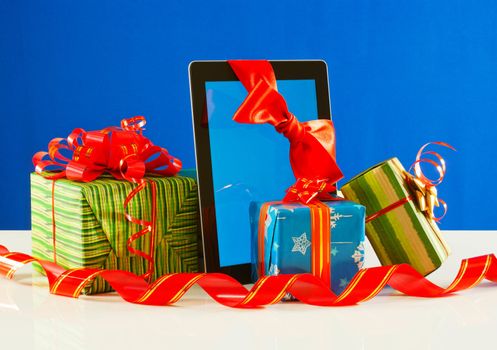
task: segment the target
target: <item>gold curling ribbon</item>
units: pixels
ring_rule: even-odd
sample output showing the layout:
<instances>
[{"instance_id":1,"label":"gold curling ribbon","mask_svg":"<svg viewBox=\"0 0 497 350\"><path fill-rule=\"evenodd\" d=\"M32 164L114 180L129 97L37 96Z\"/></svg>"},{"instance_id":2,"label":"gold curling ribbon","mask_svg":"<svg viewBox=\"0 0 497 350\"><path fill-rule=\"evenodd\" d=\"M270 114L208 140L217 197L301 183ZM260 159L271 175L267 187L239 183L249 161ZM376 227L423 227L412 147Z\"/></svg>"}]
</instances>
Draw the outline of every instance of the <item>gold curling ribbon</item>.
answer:
<instances>
[{"instance_id":1,"label":"gold curling ribbon","mask_svg":"<svg viewBox=\"0 0 497 350\"><path fill-rule=\"evenodd\" d=\"M443 180L445 176L446 168L445 160L439 153L432 151L424 151L429 145L437 145L448 148L455 151L455 149L448 143L436 141L427 143L420 148L417 154L415 162L411 165L410 170L414 170L414 175L410 172L404 171L404 175L414 198L417 203L420 210L425 214L428 219L438 222L444 217L447 211L447 205L443 200L438 198L438 192L436 188ZM435 168L439 176L437 179L431 179L424 174L421 168L421 163L429 164ZM434 213L435 207L444 207L444 212L440 217L436 217Z\"/></svg>"}]
</instances>

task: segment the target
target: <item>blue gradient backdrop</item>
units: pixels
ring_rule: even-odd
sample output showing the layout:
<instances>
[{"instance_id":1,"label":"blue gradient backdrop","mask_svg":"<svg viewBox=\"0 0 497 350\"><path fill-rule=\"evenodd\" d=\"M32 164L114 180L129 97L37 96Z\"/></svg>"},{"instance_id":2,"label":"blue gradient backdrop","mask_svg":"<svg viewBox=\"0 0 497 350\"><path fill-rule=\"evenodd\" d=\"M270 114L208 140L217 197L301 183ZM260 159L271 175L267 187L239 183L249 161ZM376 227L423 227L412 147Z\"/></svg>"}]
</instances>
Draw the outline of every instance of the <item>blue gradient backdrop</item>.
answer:
<instances>
[{"instance_id":1,"label":"blue gradient backdrop","mask_svg":"<svg viewBox=\"0 0 497 350\"><path fill-rule=\"evenodd\" d=\"M383 159L396 155L406 164L412 160L418 147L426 141L443 140L452 143L459 151L453 154L446 153L449 169L446 181L440 187L441 196L450 204L449 213L442 225L442 229L496 229L495 198L497 107L497 2L488 0L474 1L451 0L431 1L384 0L330 1L236 1L70 1L66 0L38 1L0 0L0 110L2 121L0 132L1 172L0 229L29 229L29 173L32 169L31 156L35 151L45 149L50 138L67 135L75 126L93 129L116 124L122 117L143 114L150 120L147 135L182 159L186 167L194 166L194 157L187 72L188 62L196 59L257 58L281 59L321 58L328 61L333 114L337 129L339 162L348 177Z\"/></svg>"}]
</instances>

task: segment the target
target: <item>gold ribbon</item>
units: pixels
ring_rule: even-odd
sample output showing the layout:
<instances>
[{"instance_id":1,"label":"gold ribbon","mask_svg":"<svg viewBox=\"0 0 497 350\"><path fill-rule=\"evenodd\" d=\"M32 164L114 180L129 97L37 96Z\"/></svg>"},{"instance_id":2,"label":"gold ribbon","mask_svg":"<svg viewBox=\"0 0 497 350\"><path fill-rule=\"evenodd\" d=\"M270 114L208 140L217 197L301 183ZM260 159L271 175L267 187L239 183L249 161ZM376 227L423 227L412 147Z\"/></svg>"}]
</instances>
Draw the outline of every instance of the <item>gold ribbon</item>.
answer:
<instances>
[{"instance_id":1,"label":"gold ribbon","mask_svg":"<svg viewBox=\"0 0 497 350\"><path fill-rule=\"evenodd\" d=\"M418 151L415 162L411 165L409 172L404 170L404 175L412 194L413 198L418 205L418 208L425 214L427 218L438 222L446 215L447 209L447 205L443 200L438 198L438 192L436 187L443 181L446 171L446 166L445 161L441 155L433 151L424 151L430 145L439 145L455 151L455 148L448 144L443 142L429 142L421 147ZM421 163L429 164L435 168L439 175L437 179L431 179L424 174L421 168ZM435 207L444 207L444 213L439 217L435 216ZM414 174L410 173L414 169Z\"/></svg>"},{"instance_id":2,"label":"gold ribbon","mask_svg":"<svg viewBox=\"0 0 497 350\"><path fill-rule=\"evenodd\" d=\"M429 219L433 219L437 222L441 218L437 218L434 213L435 207L439 207L443 202L442 206L446 207L445 202L438 198L438 192L435 186L425 183L410 173L404 170L404 175L411 191L412 191L413 198L416 202L419 208Z\"/></svg>"}]
</instances>

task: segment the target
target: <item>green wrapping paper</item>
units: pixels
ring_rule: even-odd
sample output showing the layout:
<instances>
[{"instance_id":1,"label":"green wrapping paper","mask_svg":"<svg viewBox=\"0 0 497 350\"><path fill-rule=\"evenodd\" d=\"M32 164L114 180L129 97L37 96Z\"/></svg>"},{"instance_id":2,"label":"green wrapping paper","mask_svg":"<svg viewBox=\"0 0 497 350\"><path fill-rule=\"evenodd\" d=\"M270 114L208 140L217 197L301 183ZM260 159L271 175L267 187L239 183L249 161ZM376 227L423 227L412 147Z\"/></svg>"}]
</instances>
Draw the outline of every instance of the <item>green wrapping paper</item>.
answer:
<instances>
[{"instance_id":1,"label":"green wrapping paper","mask_svg":"<svg viewBox=\"0 0 497 350\"><path fill-rule=\"evenodd\" d=\"M421 274L426 275L437 269L446 259L450 253L435 222L427 217L420 209L416 201L411 200L366 223L366 233L380 261L384 265L407 263L411 265ZM397 158L392 158L369 169L355 177L341 188L345 198L359 203L366 206L366 215L370 216L413 194L407 182L405 169Z\"/></svg>"},{"instance_id":2,"label":"green wrapping paper","mask_svg":"<svg viewBox=\"0 0 497 350\"><path fill-rule=\"evenodd\" d=\"M134 233L140 231L143 227L129 222L124 215L123 203L128 194L136 185L126 181L116 180L108 175L88 183L78 182L62 179L56 181L54 190L55 238L56 259L58 264L65 268L85 267L124 270L140 275L146 272L148 267L147 261L128 252L126 240ZM199 268L199 232L197 186L192 178L179 176L171 177L148 176L157 184L157 212L155 250L155 267L152 281L166 273L179 272L197 272ZM54 252L52 218L52 181L31 173L32 243L33 256L43 260L54 261ZM127 211L133 216L139 218L149 218L151 210L151 193L148 185L130 204ZM111 291L110 285L98 277L91 285L84 290L85 295ZM150 244L148 234L133 242L133 248L148 253Z\"/></svg>"}]
</instances>

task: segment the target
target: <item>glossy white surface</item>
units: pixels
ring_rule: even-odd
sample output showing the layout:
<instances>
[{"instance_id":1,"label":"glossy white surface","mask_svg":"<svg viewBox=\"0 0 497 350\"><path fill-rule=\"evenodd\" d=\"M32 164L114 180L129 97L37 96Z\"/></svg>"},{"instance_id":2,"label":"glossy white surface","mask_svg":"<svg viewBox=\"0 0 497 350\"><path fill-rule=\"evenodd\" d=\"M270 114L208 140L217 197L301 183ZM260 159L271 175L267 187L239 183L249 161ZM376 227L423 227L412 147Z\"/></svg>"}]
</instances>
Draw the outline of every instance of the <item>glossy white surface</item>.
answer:
<instances>
[{"instance_id":1,"label":"glossy white surface","mask_svg":"<svg viewBox=\"0 0 497 350\"><path fill-rule=\"evenodd\" d=\"M0 279L0 349L109 349L113 348L130 349L192 349L331 349L444 349L497 348L494 338L497 327L497 287L487 282L475 289L442 299L424 299L401 296L389 289L371 301L358 306L337 308L320 308L294 303L283 303L258 310L235 310L217 304L209 299L201 289L195 287L176 306L152 307L128 304L113 294L83 297L79 300L49 295L44 279L25 268L18 273L15 281ZM490 253L497 250L497 231L452 231L443 233L452 249L452 255L445 265L429 278L436 283L446 286L455 277L461 258ZM28 231L0 231L0 242L11 250L29 252L30 240ZM369 244L366 249L368 267L378 264Z\"/></svg>"}]
</instances>

